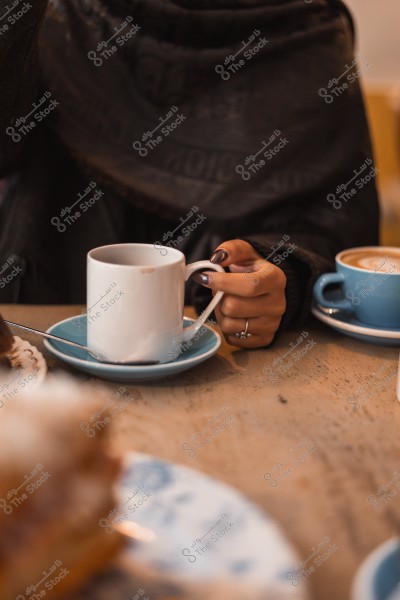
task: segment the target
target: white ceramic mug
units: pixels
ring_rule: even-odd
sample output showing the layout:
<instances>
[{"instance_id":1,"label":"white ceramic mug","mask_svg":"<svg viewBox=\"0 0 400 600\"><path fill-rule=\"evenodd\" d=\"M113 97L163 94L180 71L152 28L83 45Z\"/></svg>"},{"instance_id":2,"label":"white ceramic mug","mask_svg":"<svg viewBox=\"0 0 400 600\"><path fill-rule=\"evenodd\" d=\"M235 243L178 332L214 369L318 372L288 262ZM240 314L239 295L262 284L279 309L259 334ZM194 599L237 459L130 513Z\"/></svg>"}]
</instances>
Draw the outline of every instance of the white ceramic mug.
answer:
<instances>
[{"instance_id":1,"label":"white ceramic mug","mask_svg":"<svg viewBox=\"0 0 400 600\"><path fill-rule=\"evenodd\" d=\"M190 340L199 330L220 300L224 292L218 291L208 306L191 327L183 329L184 291L184 284L195 271L201 269L211 269L224 272L223 268L206 260L186 265L184 254L176 249L166 248L165 256L152 244L138 244L130 243L99 247L89 251L87 259L87 346L110 360L129 363L142 362L169 362L179 356L181 344Z\"/></svg>"}]
</instances>

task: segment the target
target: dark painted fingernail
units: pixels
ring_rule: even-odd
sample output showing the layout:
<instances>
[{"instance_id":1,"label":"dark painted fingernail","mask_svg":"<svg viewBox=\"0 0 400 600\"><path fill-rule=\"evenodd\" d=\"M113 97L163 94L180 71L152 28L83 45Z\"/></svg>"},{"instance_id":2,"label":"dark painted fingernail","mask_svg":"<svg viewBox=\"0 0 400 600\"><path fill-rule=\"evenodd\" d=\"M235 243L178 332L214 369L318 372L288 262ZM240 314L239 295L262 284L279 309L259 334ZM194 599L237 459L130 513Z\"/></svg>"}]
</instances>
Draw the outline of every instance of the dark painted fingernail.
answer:
<instances>
[{"instance_id":1,"label":"dark painted fingernail","mask_svg":"<svg viewBox=\"0 0 400 600\"><path fill-rule=\"evenodd\" d=\"M222 248L217 250L211 255L210 262L217 264L222 262L227 258L228 254L228 252L224 249Z\"/></svg>"},{"instance_id":2,"label":"dark painted fingernail","mask_svg":"<svg viewBox=\"0 0 400 600\"><path fill-rule=\"evenodd\" d=\"M196 274L192 275L192 279L197 283L204 285L208 285L210 280L209 276L203 273L194 273Z\"/></svg>"}]
</instances>

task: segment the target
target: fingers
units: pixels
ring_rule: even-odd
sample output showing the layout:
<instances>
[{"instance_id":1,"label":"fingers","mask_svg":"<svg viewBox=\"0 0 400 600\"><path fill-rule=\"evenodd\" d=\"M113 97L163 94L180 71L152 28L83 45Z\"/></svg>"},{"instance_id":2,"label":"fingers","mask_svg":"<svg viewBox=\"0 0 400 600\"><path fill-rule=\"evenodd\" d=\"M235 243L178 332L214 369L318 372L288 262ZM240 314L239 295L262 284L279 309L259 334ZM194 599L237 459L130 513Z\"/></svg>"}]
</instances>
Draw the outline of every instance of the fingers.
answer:
<instances>
[{"instance_id":1,"label":"fingers","mask_svg":"<svg viewBox=\"0 0 400 600\"><path fill-rule=\"evenodd\" d=\"M215 310L218 323L228 343L245 348L254 348L269 345L272 341L280 323L286 307L286 303L284 294L274 296L265 295L259 298L252 298L246 299L229 295L223 298ZM246 320L248 320L248 327L247 332L251 333L251 337L245 338L236 337L235 334L245 330Z\"/></svg>"},{"instance_id":2,"label":"fingers","mask_svg":"<svg viewBox=\"0 0 400 600\"><path fill-rule=\"evenodd\" d=\"M263 315L270 317L281 317L285 311L286 307L285 295L281 294L272 296L264 295L252 298L244 298L230 294L225 294L222 298L217 308L223 316L236 319L241 318L257 317Z\"/></svg>"},{"instance_id":3,"label":"fingers","mask_svg":"<svg viewBox=\"0 0 400 600\"><path fill-rule=\"evenodd\" d=\"M230 344L244 348L256 348L269 345L273 340L286 308L285 292L286 282L286 275L280 268L264 259L258 254L250 244L241 240L232 240L222 243L213 254L210 260L214 263L225 267L229 267L231 272L227 273L209 271L195 273L191 278L212 290L213 294L218 290L224 291L224 295L215 311L218 322L226 340ZM248 337L235 336L246 330L246 321L248 324L247 333L252 334Z\"/></svg>"},{"instance_id":4,"label":"fingers","mask_svg":"<svg viewBox=\"0 0 400 600\"><path fill-rule=\"evenodd\" d=\"M238 338L233 335L224 335L227 343L231 345L246 349L250 349L261 348L270 344L271 344L274 338L275 332L265 335L261 336L259 335L255 335L248 338Z\"/></svg>"},{"instance_id":5,"label":"fingers","mask_svg":"<svg viewBox=\"0 0 400 600\"><path fill-rule=\"evenodd\" d=\"M231 240L225 242L219 246L210 258L211 261L220 265L226 267L232 264L238 263L242 264L251 263L255 261L260 260L260 256L249 243L242 240Z\"/></svg>"},{"instance_id":6,"label":"fingers","mask_svg":"<svg viewBox=\"0 0 400 600\"><path fill-rule=\"evenodd\" d=\"M247 333L251 333L251 337L241 338L234 335L245 331L246 325L246 318L230 318L218 313L217 318L218 322L226 340L229 344L245 348L255 348L264 346L270 344L274 337L275 333L279 326L280 321L280 317L256 317L247 319L248 323Z\"/></svg>"},{"instance_id":7,"label":"fingers","mask_svg":"<svg viewBox=\"0 0 400 600\"><path fill-rule=\"evenodd\" d=\"M254 297L280 290L284 290L286 283L286 277L282 270L271 264L271 269L264 270L258 275L258 273L223 273L210 271L206 271L202 273L195 273L192 277L195 281L215 291L220 290L226 293L242 297ZM253 276L259 275L256 277L250 277L249 275Z\"/></svg>"}]
</instances>

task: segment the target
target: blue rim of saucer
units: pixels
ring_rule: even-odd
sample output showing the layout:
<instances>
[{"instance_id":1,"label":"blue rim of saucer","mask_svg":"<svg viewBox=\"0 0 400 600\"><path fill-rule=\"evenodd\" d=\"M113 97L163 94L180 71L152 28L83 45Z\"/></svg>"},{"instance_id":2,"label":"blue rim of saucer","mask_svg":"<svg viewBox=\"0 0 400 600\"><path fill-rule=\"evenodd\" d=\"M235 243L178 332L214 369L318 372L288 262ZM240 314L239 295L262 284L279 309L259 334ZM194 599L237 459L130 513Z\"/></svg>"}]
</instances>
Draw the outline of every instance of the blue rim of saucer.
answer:
<instances>
[{"instance_id":1,"label":"blue rim of saucer","mask_svg":"<svg viewBox=\"0 0 400 600\"><path fill-rule=\"evenodd\" d=\"M207 325L203 325L197 335L204 329L206 330L192 346L193 350L198 352L193 356L192 349L180 355L176 360L165 363L154 365L115 365L111 363L101 363L97 361L84 350L70 346L54 340L46 339L43 344L51 353L64 362L85 369L89 366L92 371L98 371L100 376L106 372L117 375L122 372L127 374L138 375L148 372L150 377L159 374L164 376L175 373L179 369L185 370L200 363L213 356L221 346L221 337L218 332L212 329ZM46 332L86 345L86 315L80 315L62 320L52 325ZM79 331L76 325L72 336L68 330L64 331L64 335L60 335L59 327L71 325L72 321L78 321L84 327L84 331ZM183 328L190 326L196 321L187 317L183 317ZM204 345L208 346L208 350L202 351ZM80 357L79 354L84 354L85 358Z\"/></svg>"},{"instance_id":2,"label":"blue rim of saucer","mask_svg":"<svg viewBox=\"0 0 400 600\"><path fill-rule=\"evenodd\" d=\"M395 347L400 346L400 328L390 328L371 325L362 322L357 319L353 313L345 310L336 310L331 314L327 314L327 309L318 304L314 297L311 313L319 320L339 332L364 342ZM333 301L343 298L340 288L336 287L325 292L326 298Z\"/></svg>"},{"instance_id":3,"label":"blue rim of saucer","mask_svg":"<svg viewBox=\"0 0 400 600\"><path fill-rule=\"evenodd\" d=\"M400 328L385 329L363 323L350 314L345 311L341 311L329 315L325 313L320 305L314 302L311 311L314 316L325 323L334 328L344 332L356 333L367 336L379 338L383 338L395 340L400 340Z\"/></svg>"},{"instance_id":4,"label":"blue rim of saucer","mask_svg":"<svg viewBox=\"0 0 400 600\"><path fill-rule=\"evenodd\" d=\"M353 581L351 598L354 600L388 600L397 590L398 594L395 598L400 598L400 540L397 536L388 540L376 548L364 559L357 572Z\"/></svg>"}]
</instances>

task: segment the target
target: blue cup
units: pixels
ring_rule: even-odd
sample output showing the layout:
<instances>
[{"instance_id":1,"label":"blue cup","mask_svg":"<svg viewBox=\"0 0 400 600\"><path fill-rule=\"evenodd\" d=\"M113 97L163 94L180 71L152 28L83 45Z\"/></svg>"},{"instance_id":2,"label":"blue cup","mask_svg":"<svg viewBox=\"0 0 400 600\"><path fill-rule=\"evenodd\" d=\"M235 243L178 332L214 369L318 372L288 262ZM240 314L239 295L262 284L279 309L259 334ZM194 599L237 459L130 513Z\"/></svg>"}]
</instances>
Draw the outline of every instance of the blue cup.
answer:
<instances>
[{"instance_id":1,"label":"blue cup","mask_svg":"<svg viewBox=\"0 0 400 600\"><path fill-rule=\"evenodd\" d=\"M338 309L352 312L359 321L368 325L385 328L400 328L400 248L381 247L364 247L348 249L341 252L336 256L336 266L337 272L324 274L316 281L313 291L316 302L326 308ZM364 251L370 253L376 251L379 262L376 267L366 268L351 265L343 260L352 253L360 253ZM336 300L325 297L325 291L328 285L341 285L343 298Z\"/></svg>"}]
</instances>

